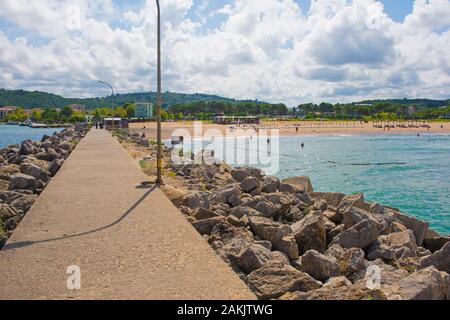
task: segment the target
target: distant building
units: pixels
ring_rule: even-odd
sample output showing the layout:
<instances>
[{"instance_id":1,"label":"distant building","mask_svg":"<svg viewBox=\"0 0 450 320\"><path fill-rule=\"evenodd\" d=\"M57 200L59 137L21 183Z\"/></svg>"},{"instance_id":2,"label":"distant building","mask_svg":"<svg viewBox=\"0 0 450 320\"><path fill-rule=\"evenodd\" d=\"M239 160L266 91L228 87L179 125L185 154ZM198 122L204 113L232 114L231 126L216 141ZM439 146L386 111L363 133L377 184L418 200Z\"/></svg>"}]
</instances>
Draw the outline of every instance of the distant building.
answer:
<instances>
[{"instance_id":1,"label":"distant building","mask_svg":"<svg viewBox=\"0 0 450 320\"><path fill-rule=\"evenodd\" d=\"M135 106L135 118L146 119L150 119L154 118L154 105L151 103L136 103Z\"/></svg>"},{"instance_id":2,"label":"distant building","mask_svg":"<svg viewBox=\"0 0 450 320\"><path fill-rule=\"evenodd\" d=\"M16 109L16 107L10 106L6 106L4 107L0 107L0 118L6 118L8 115L10 113Z\"/></svg>"},{"instance_id":3,"label":"distant building","mask_svg":"<svg viewBox=\"0 0 450 320\"><path fill-rule=\"evenodd\" d=\"M406 111L407 111L407 115L409 116L413 116L416 112L417 111L415 107L411 106L409 106Z\"/></svg>"},{"instance_id":4,"label":"distant building","mask_svg":"<svg viewBox=\"0 0 450 320\"><path fill-rule=\"evenodd\" d=\"M259 124L260 122L260 118L255 116L229 116L219 115L214 118L214 123L219 124Z\"/></svg>"}]
</instances>

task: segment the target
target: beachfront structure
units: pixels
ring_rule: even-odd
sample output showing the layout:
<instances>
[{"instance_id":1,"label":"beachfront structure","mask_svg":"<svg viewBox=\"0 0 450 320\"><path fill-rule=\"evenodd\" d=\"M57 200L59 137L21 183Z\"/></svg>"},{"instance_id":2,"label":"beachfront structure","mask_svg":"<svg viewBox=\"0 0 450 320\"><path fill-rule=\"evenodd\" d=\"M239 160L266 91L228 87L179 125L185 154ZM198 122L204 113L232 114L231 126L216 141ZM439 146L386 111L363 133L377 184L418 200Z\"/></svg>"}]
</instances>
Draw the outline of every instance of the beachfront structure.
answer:
<instances>
[{"instance_id":1,"label":"beachfront structure","mask_svg":"<svg viewBox=\"0 0 450 320\"><path fill-rule=\"evenodd\" d=\"M8 106L4 106L6 107L0 107L0 118L5 118L7 117L9 113L13 112L16 108L17 107Z\"/></svg>"},{"instance_id":2,"label":"beachfront structure","mask_svg":"<svg viewBox=\"0 0 450 320\"><path fill-rule=\"evenodd\" d=\"M219 124L260 124L260 118L255 116L225 116L222 115L214 117L214 123Z\"/></svg>"},{"instance_id":3,"label":"beachfront structure","mask_svg":"<svg viewBox=\"0 0 450 320\"><path fill-rule=\"evenodd\" d=\"M109 118L104 118L104 123L107 129L120 129L127 128L129 127L129 123L127 119L117 118L118 117L114 118L108 117Z\"/></svg>"},{"instance_id":4,"label":"beachfront structure","mask_svg":"<svg viewBox=\"0 0 450 320\"><path fill-rule=\"evenodd\" d=\"M154 105L151 103L136 103L135 106L135 118L146 119L150 119L154 118Z\"/></svg>"}]
</instances>

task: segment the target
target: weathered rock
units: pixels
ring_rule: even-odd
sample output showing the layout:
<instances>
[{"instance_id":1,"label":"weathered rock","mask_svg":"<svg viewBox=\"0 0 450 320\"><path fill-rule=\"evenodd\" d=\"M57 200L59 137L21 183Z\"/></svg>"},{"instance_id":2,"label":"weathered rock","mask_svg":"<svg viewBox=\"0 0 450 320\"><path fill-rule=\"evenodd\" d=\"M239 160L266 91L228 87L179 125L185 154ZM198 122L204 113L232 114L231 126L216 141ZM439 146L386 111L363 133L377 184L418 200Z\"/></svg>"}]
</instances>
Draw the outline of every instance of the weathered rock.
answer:
<instances>
[{"instance_id":1,"label":"weathered rock","mask_svg":"<svg viewBox=\"0 0 450 320\"><path fill-rule=\"evenodd\" d=\"M450 290L449 291L450 276L444 272L439 272L435 267L428 267L428 268L420 270L403 279L383 290L383 292L389 300L445 300L450 298L449 296Z\"/></svg>"},{"instance_id":2,"label":"weathered rock","mask_svg":"<svg viewBox=\"0 0 450 320\"><path fill-rule=\"evenodd\" d=\"M446 243L450 242L450 235L449 237L445 237L439 236L440 237L430 238L426 239L423 244L424 248L428 249L429 250L433 253L441 249Z\"/></svg>"},{"instance_id":3,"label":"weathered rock","mask_svg":"<svg viewBox=\"0 0 450 320\"><path fill-rule=\"evenodd\" d=\"M328 204L326 200L322 199L317 199L319 200L316 200L313 206L312 210L318 210L323 212L324 211L328 208Z\"/></svg>"},{"instance_id":4,"label":"weathered rock","mask_svg":"<svg viewBox=\"0 0 450 320\"><path fill-rule=\"evenodd\" d=\"M21 215L17 215L10 218L4 222L4 226L7 231L11 231L15 229L16 229L23 217Z\"/></svg>"},{"instance_id":5,"label":"weathered rock","mask_svg":"<svg viewBox=\"0 0 450 320\"><path fill-rule=\"evenodd\" d=\"M20 173L19 173L12 175L10 179L10 190L21 189L25 189L32 190L36 189L36 180L34 177Z\"/></svg>"},{"instance_id":6,"label":"weathered rock","mask_svg":"<svg viewBox=\"0 0 450 320\"><path fill-rule=\"evenodd\" d=\"M12 164L7 164L9 165L1 166L0 167L0 179L9 181L11 176L15 174L20 173L20 168L18 165Z\"/></svg>"},{"instance_id":7,"label":"weathered rock","mask_svg":"<svg viewBox=\"0 0 450 320\"><path fill-rule=\"evenodd\" d=\"M241 200L240 197L242 193L241 189L240 189L239 185L230 185L212 194L209 199L211 203L223 203L228 204L233 207L239 206L241 204Z\"/></svg>"},{"instance_id":8,"label":"weathered rock","mask_svg":"<svg viewBox=\"0 0 450 320\"><path fill-rule=\"evenodd\" d=\"M208 209L202 208L198 208L195 213L195 217L197 220L201 220L218 217L219 215L212 211Z\"/></svg>"},{"instance_id":9,"label":"weathered rock","mask_svg":"<svg viewBox=\"0 0 450 320\"><path fill-rule=\"evenodd\" d=\"M332 245L325 253L325 255L331 257L335 258L337 262L339 267L339 271L341 275L345 275L346 277L351 278L356 274L366 269L367 266L364 257L364 251L359 248L353 248L347 249L343 248L339 245Z\"/></svg>"},{"instance_id":10,"label":"weathered rock","mask_svg":"<svg viewBox=\"0 0 450 320\"><path fill-rule=\"evenodd\" d=\"M251 216L249 219L249 225L253 233L259 237L260 239L269 241L273 244L278 240L290 234L292 229L289 226L283 225L272 220L268 218L255 216Z\"/></svg>"},{"instance_id":11,"label":"weathered rock","mask_svg":"<svg viewBox=\"0 0 450 320\"><path fill-rule=\"evenodd\" d=\"M48 148L48 150L46 151L42 151L36 154L37 159L47 161L52 161L58 158L58 155L56 151L52 148Z\"/></svg>"},{"instance_id":12,"label":"weathered rock","mask_svg":"<svg viewBox=\"0 0 450 320\"><path fill-rule=\"evenodd\" d=\"M279 189L280 192L295 193L303 193L305 192L305 188L303 186L299 185L290 184L286 183L281 183L278 189Z\"/></svg>"},{"instance_id":13,"label":"weathered rock","mask_svg":"<svg viewBox=\"0 0 450 320\"><path fill-rule=\"evenodd\" d=\"M404 231L408 230L404 225L397 221L395 221L390 224L390 228L389 233L401 232Z\"/></svg>"},{"instance_id":14,"label":"weathered rock","mask_svg":"<svg viewBox=\"0 0 450 320\"><path fill-rule=\"evenodd\" d=\"M253 243L258 244L262 246L271 251L272 249L272 245L270 241L264 240L258 240Z\"/></svg>"},{"instance_id":15,"label":"weathered rock","mask_svg":"<svg viewBox=\"0 0 450 320\"><path fill-rule=\"evenodd\" d=\"M50 165L49 170L51 176L55 176L57 172L58 172L61 167L63 163L63 161L59 159L56 159L52 161Z\"/></svg>"},{"instance_id":16,"label":"weathered rock","mask_svg":"<svg viewBox=\"0 0 450 320\"><path fill-rule=\"evenodd\" d=\"M298 258L299 256L299 250L295 239L292 235L288 235L276 240L273 244L273 248L287 255L290 260L294 260Z\"/></svg>"},{"instance_id":17,"label":"weathered rock","mask_svg":"<svg viewBox=\"0 0 450 320\"><path fill-rule=\"evenodd\" d=\"M414 233L410 230L406 230L401 232L392 233L388 235L383 235L378 238L378 240L371 244L367 251L367 258L370 260L375 260L379 258L387 260L392 260L417 256L417 247L415 238Z\"/></svg>"},{"instance_id":18,"label":"weathered rock","mask_svg":"<svg viewBox=\"0 0 450 320\"><path fill-rule=\"evenodd\" d=\"M384 212L384 206L380 205L382 204L375 203L370 206L370 213L377 214L383 214Z\"/></svg>"},{"instance_id":19,"label":"weathered rock","mask_svg":"<svg viewBox=\"0 0 450 320\"><path fill-rule=\"evenodd\" d=\"M22 142L19 152L20 155L29 155L35 153L36 149L34 146L32 141L30 140L26 140Z\"/></svg>"},{"instance_id":20,"label":"weathered rock","mask_svg":"<svg viewBox=\"0 0 450 320\"><path fill-rule=\"evenodd\" d=\"M253 244L238 257L238 262L240 267L248 274L255 270L260 268L272 259L271 251L262 246L257 244Z\"/></svg>"},{"instance_id":21,"label":"weathered rock","mask_svg":"<svg viewBox=\"0 0 450 320\"><path fill-rule=\"evenodd\" d=\"M249 193L256 189L260 187L260 182L257 178L252 176L248 176L242 181L240 185L243 192Z\"/></svg>"},{"instance_id":22,"label":"weathered rock","mask_svg":"<svg viewBox=\"0 0 450 320\"><path fill-rule=\"evenodd\" d=\"M438 270L443 271L450 273L450 242L447 242L442 248L431 255L422 259L420 264L420 268L426 268L430 266L435 266Z\"/></svg>"},{"instance_id":23,"label":"weathered rock","mask_svg":"<svg viewBox=\"0 0 450 320\"><path fill-rule=\"evenodd\" d=\"M331 244L338 244L345 248L360 248L365 249L372 243L377 240L380 233L380 226L377 222L373 220L368 219L362 221L348 229L337 235L333 240Z\"/></svg>"},{"instance_id":24,"label":"weathered rock","mask_svg":"<svg viewBox=\"0 0 450 320\"><path fill-rule=\"evenodd\" d=\"M269 176L267 176L263 178L262 183L262 192L269 193L273 193L277 191L279 186L280 186L280 181L278 178Z\"/></svg>"},{"instance_id":25,"label":"weathered rock","mask_svg":"<svg viewBox=\"0 0 450 320\"><path fill-rule=\"evenodd\" d=\"M327 243L328 244L330 244L337 235L344 231L344 225L342 224L340 224L333 229L329 231L328 230L326 235Z\"/></svg>"},{"instance_id":26,"label":"weathered rock","mask_svg":"<svg viewBox=\"0 0 450 320\"><path fill-rule=\"evenodd\" d=\"M323 282L324 281L332 277L335 277L339 275L339 266L337 260L333 257L327 256L320 253L314 250L308 250L301 258L301 267L302 271L307 273L314 278Z\"/></svg>"},{"instance_id":27,"label":"weathered rock","mask_svg":"<svg viewBox=\"0 0 450 320\"><path fill-rule=\"evenodd\" d=\"M346 195L342 193L326 192L314 192L310 193L310 196L315 199L325 199L330 206L338 207L342 200L345 196Z\"/></svg>"},{"instance_id":28,"label":"weathered rock","mask_svg":"<svg viewBox=\"0 0 450 320\"><path fill-rule=\"evenodd\" d=\"M278 206L265 198L261 197L257 197L252 200L247 202L246 203L245 205L254 209L258 211L263 216L269 218L269 217L273 217L278 213L282 206Z\"/></svg>"},{"instance_id":29,"label":"weathered rock","mask_svg":"<svg viewBox=\"0 0 450 320\"><path fill-rule=\"evenodd\" d=\"M355 205L356 203L365 201L364 200L364 195L360 193L361 194L350 195L344 196L341 201L338 207L338 211L340 212L344 212L346 210L350 207Z\"/></svg>"},{"instance_id":30,"label":"weathered rock","mask_svg":"<svg viewBox=\"0 0 450 320\"><path fill-rule=\"evenodd\" d=\"M48 181L49 175L49 173L43 170L39 167L36 165L29 163L23 163L20 165L20 169L22 173L33 177L38 180L41 180L45 182Z\"/></svg>"},{"instance_id":31,"label":"weathered rock","mask_svg":"<svg viewBox=\"0 0 450 320\"><path fill-rule=\"evenodd\" d=\"M323 218L319 215L314 215L310 214L302 220L291 225L292 232L294 236L298 246L300 255L304 254L307 250L315 250L319 252L324 252L326 248L326 231L324 225Z\"/></svg>"},{"instance_id":32,"label":"weathered rock","mask_svg":"<svg viewBox=\"0 0 450 320\"><path fill-rule=\"evenodd\" d=\"M300 271L279 261L270 261L261 268L254 271L248 275L248 285L255 293L259 299L265 300L278 298L287 292L302 291L302 292L317 289L321 287L321 283L315 280L307 274Z\"/></svg>"},{"instance_id":33,"label":"weathered rock","mask_svg":"<svg viewBox=\"0 0 450 320\"><path fill-rule=\"evenodd\" d=\"M210 204L209 198L209 194L210 193L197 191L187 195L184 199L184 203L190 208L192 209L201 208L209 208Z\"/></svg>"},{"instance_id":34,"label":"weathered rock","mask_svg":"<svg viewBox=\"0 0 450 320\"><path fill-rule=\"evenodd\" d=\"M254 168L247 167L243 167L241 168L237 168L231 171L231 174L234 179L239 182L242 182L245 178L249 176L253 176L257 178L257 179L261 179L263 175L262 176L261 170Z\"/></svg>"},{"instance_id":35,"label":"weathered rock","mask_svg":"<svg viewBox=\"0 0 450 320\"><path fill-rule=\"evenodd\" d=\"M289 257L284 253L280 251L272 251L271 253L272 259L283 263L290 266L291 265Z\"/></svg>"},{"instance_id":36,"label":"weathered rock","mask_svg":"<svg viewBox=\"0 0 450 320\"><path fill-rule=\"evenodd\" d=\"M220 223L225 222L225 218L221 216L219 217L212 218L196 221L193 224L194 228L202 235L206 234L210 234L215 226Z\"/></svg>"},{"instance_id":37,"label":"weathered rock","mask_svg":"<svg viewBox=\"0 0 450 320\"><path fill-rule=\"evenodd\" d=\"M5 221L17 215L18 213L15 209L8 204L6 204L0 203L0 221Z\"/></svg>"},{"instance_id":38,"label":"weathered rock","mask_svg":"<svg viewBox=\"0 0 450 320\"><path fill-rule=\"evenodd\" d=\"M0 191L5 190L9 190L9 181L0 179Z\"/></svg>"},{"instance_id":39,"label":"weathered rock","mask_svg":"<svg viewBox=\"0 0 450 320\"><path fill-rule=\"evenodd\" d=\"M380 231L379 229L380 234L384 232L388 228L388 224L382 215L373 215L367 211L361 209L356 207L351 206L343 212L343 220L342 222L347 230L349 228L360 222L368 219L376 221L379 225Z\"/></svg>"},{"instance_id":40,"label":"weathered rock","mask_svg":"<svg viewBox=\"0 0 450 320\"><path fill-rule=\"evenodd\" d=\"M236 227L245 227L249 224L249 220L247 216L244 215L241 219L238 218L232 215L229 215L226 219L227 222L232 225Z\"/></svg>"},{"instance_id":41,"label":"weathered rock","mask_svg":"<svg viewBox=\"0 0 450 320\"><path fill-rule=\"evenodd\" d=\"M244 216L249 216L247 217L254 216L260 216L261 214L260 212L252 208L245 205L241 205L232 209L227 213L230 215L232 215L240 219L241 218Z\"/></svg>"},{"instance_id":42,"label":"weathered rock","mask_svg":"<svg viewBox=\"0 0 450 320\"><path fill-rule=\"evenodd\" d=\"M416 242L418 246L422 246L424 240L428 230L429 223L401 213L397 211L387 210L392 217L396 221L398 221L404 225L404 226L413 231L416 238Z\"/></svg>"},{"instance_id":43,"label":"weathered rock","mask_svg":"<svg viewBox=\"0 0 450 320\"><path fill-rule=\"evenodd\" d=\"M336 211L328 210L327 210L323 212L324 217L325 217L330 221L336 224L337 225L341 224L343 219L343 214Z\"/></svg>"},{"instance_id":44,"label":"weathered rock","mask_svg":"<svg viewBox=\"0 0 450 320\"><path fill-rule=\"evenodd\" d=\"M281 182L284 184L288 184L300 186L302 190L306 191L308 193L314 192L312 184L310 179L308 178L310 177L302 176L298 176L300 177L296 177L285 179Z\"/></svg>"}]
</instances>

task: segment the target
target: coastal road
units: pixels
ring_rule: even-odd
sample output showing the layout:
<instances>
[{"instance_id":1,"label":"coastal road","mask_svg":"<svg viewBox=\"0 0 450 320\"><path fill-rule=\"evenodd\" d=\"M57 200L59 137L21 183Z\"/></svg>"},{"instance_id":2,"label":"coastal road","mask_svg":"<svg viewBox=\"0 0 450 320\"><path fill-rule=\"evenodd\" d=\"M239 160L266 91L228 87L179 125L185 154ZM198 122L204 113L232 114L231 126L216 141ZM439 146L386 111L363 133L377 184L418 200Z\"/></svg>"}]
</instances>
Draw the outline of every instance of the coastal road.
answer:
<instances>
[{"instance_id":1,"label":"coastal road","mask_svg":"<svg viewBox=\"0 0 450 320\"><path fill-rule=\"evenodd\" d=\"M148 178L140 170L137 164L108 132L92 129L76 148L27 214L0 253L0 299L226 299L255 299L254 295L238 277L217 255L159 189L141 185Z\"/></svg>"}]
</instances>

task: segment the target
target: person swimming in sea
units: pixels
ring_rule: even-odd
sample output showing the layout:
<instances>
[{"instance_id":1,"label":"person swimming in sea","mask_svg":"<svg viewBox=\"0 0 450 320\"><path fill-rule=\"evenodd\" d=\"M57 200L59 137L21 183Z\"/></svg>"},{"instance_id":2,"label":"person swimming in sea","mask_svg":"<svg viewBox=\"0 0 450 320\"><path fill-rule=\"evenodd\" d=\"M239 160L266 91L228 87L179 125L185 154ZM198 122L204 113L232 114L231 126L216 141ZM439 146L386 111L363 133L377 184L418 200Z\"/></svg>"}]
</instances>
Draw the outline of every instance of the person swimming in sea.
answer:
<instances>
[{"instance_id":1,"label":"person swimming in sea","mask_svg":"<svg viewBox=\"0 0 450 320\"><path fill-rule=\"evenodd\" d=\"M304 142L301 143L301 148L304 148L305 146Z\"/></svg>"}]
</instances>

